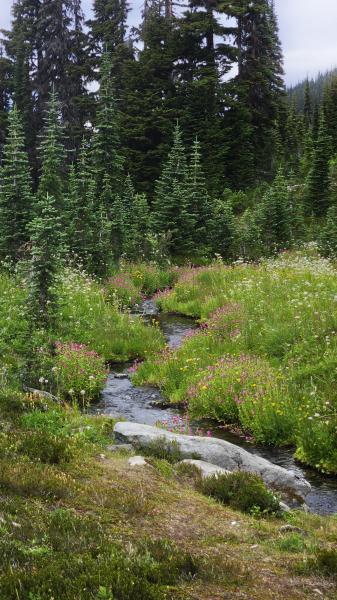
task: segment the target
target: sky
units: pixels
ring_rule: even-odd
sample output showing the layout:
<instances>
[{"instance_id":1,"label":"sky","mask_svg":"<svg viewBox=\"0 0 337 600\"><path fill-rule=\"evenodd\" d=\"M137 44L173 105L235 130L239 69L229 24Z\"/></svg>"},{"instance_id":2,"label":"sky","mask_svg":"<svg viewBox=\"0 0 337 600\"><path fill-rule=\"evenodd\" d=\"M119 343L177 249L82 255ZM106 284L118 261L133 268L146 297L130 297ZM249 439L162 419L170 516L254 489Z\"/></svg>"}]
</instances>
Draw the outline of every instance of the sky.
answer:
<instances>
[{"instance_id":1,"label":"sky","mask_svg":"<svg viewBox=\"0 0 337 600\"><path fill-rule=\"evenodd\" d=\"M291 85L308 77L313 77L320 71L325 71L337 66L337 39L336 35L337 13L337 0L309 0L275 0L276 11L278 16L280 31L280 36L283 48L284 58L285 77L287 85ZM12 0L0 0L0 28L8 28L10 21L10 13ZM130 16L130 22L136 25L143 5L142 0L130 0L131 11ZM89 17L92 0L82 0L83 8Z\"/></svg>"}]
</instances>

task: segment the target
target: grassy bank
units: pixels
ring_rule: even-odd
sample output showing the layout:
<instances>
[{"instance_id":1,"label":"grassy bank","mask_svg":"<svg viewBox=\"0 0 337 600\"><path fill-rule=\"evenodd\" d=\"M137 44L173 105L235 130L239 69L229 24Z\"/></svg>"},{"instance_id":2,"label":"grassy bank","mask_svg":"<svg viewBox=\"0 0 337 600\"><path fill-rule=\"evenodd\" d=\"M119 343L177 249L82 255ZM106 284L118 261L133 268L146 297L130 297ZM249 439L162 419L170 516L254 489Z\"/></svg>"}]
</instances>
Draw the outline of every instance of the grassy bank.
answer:
<instances>
[{"instance_id":1,"label":"grassy bank","mask_svg":"<svg viewBox=\"0 0 337 600\"><path fill-rule=\"evenodd\" d=\"M98 395L103 387L106 374L105 363L141 359L158 352L164 345L164 338L157 327L145 325L142 319L121 311L117 302L113 302L108 298L105 286L97 280L88 277L83 273L67 269L59 275L56 292L58 302L57 313L53 327L47 332L39 328L39 323L31 330L27 313L28 283L23 273L10 274L3 272L0 275L0 382L1 386L20 380L36 387L42 388L68 400L89 401Z\"/></svg>"},{"instance_id":2,"label":"grassy bank","mask_svg":"<svg viewBox=\"0 0 337 600\"><path fill-rule=\"evenodd\" d=\"M267 444L296 444L298 458L315 467L330 473L337 473L336 429L337 423L337 302L337 278L335 269L329 262L318 257L313 249L303 253L282 254L278 259L263 262L259 265L240 264L229 266L217 263L211 266L182 271L173 290L158 295L157 302L164 311L183 313L200 319L201 329L188 336L180 349L168 350L141 365L134 378L137 383L149 382L159 386L166 397L175 402L186 402L193 417L211 417L219 421L241 426L252 433L258 441Z\"/></svg>"},{"instance_id":3,"label":"grassy bank","mask_svg":"<svg viewBox=\"0 0 337 600\"><path fill-rule=\"evenodd\" d=\"M194 474L164 460L149 457L149 466L132 470L128 465L128 453L110 451L113 420L83 416L76 409L56 407L36 398L8 391L0 397L1 432L0 487L0 597L6 600L148 600L207 600L227 597L256 599L311 598L317 589L327 598L333 598L335 593L336 559L334 544L337 533L336 520L294 512L281 518L270 517L264 518L247 515L203 495L194 487Z\"/></svg>"}]
</instances>

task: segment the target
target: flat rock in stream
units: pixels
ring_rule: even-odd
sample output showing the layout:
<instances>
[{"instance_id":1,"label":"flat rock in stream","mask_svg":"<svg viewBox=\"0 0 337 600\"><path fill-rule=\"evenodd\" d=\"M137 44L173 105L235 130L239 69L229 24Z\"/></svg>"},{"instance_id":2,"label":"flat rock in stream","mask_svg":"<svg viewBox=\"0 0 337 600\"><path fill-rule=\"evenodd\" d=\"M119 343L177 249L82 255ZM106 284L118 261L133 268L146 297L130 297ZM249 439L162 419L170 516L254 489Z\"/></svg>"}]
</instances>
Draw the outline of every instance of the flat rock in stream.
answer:
<instances>
[{"instance_id":1,"label":"flat rock in stream","mask_svg":"<svg viewBox=\"0 0 337 600\"><path fill-rule=\"evenodd\" d=\"M168 441L178 443L182 458L196 458L231 471L239 470L258 473L268 486L282 491L291 496L304 499L311 489L310 483L292 471L282 468L259 456L253 454L227 441L215 438L177 434L156 427L130 422L117 422L114 428L115 437L122 441L131 443L146 447L159 438L164 438Z\"/></svg>"}]
</instances>

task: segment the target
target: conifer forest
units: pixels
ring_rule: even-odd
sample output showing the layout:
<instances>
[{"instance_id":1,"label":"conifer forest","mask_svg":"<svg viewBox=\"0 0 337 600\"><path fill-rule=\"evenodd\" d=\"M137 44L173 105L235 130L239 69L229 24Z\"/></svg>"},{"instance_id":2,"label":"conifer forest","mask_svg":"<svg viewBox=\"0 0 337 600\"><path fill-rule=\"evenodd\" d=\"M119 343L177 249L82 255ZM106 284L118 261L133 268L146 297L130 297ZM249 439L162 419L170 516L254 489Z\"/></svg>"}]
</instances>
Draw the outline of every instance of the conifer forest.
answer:
<instances>
[{"instance_id":1,"label":"conifer forest","mask_svg":"<svg viewBox=\"0 0 337 600\"><path fill-rule=\"evenodd\" d=\"M297 600L337 597L337 69L327 63L325 70L287 86L277 4L270 0L147 0L141 5L121 0L1 0L11 7L9 22L0 12L0 600Z\"/></svg>"}]
</instances>

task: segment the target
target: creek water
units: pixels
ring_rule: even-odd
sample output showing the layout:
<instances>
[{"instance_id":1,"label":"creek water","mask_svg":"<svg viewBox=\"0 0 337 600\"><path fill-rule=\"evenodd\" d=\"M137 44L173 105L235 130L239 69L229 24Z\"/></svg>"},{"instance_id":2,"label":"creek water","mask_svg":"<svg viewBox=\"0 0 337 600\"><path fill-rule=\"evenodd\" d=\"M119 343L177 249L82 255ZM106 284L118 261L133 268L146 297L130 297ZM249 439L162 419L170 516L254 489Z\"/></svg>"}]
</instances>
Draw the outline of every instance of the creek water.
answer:
<instances>
[{"instance_id":1,"label":"creek water","mask_svg":"<svg viewBox=\"0 0 337 600\"><path fill-rule=\"evenodd\" d=\"M132 365L128 364L113 365L100 401L90 409L92 413L99 414L104 414L115 417L122 417L130 421L152 425L160 421L166 421L171 422L180 412L174 408L161 408L155 404L164 400L157 388L149 386L137 387L133 385L128 376L128 369ZM312 486L312 490L306 499L306 503L312 511L322 515L337 513L337 477L326 477L313 470L302 467L293 459L293 449L289 448L266 447L255 445L240 436L230 432L216 424L208 422L202 422L194 425L211 431L213 437L224 439L287 469L292 470L306 478ZM177 315L159 313L152 300L145 300L133 312L134 319L141 315L145 320L156 320L163 332L170 347L175 347L179 345L188 331L197 327L193 319Z\"/></svg>"}]
</instances>

